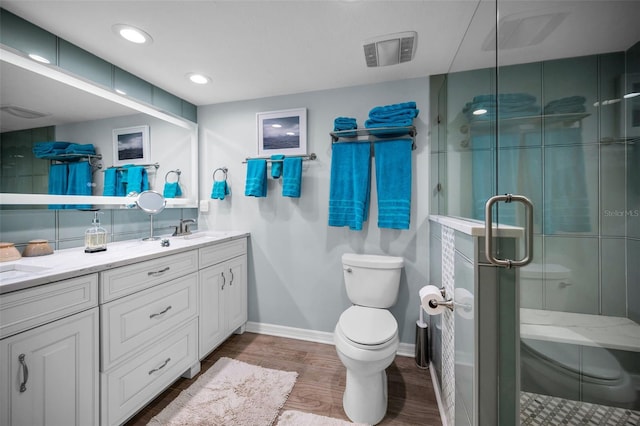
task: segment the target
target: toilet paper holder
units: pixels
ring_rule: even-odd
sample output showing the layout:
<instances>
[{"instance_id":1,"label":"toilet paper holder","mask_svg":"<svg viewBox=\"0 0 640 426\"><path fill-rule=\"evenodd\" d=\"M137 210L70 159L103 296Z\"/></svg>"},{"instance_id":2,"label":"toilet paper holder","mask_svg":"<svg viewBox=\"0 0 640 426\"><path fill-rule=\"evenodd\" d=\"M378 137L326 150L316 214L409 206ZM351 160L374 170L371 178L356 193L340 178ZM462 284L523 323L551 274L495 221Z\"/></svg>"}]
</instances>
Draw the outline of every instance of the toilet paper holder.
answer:
<instances>
[{"instance_id":1,"label":"toilet paper holder","mask_svg":"<svg viewBox=\"0 0 640 426\"><path fill-rule=\"evenodd\" d=\"M453 312L454 308L454 302L452 298L447 299L446 292L446 291L444 287L440 287L440 292L445 300L441 301L434 299L429 300L428 303L429 304L431 308L435 308L439 306L444 306Z\"/></svg>"}]
</instances>

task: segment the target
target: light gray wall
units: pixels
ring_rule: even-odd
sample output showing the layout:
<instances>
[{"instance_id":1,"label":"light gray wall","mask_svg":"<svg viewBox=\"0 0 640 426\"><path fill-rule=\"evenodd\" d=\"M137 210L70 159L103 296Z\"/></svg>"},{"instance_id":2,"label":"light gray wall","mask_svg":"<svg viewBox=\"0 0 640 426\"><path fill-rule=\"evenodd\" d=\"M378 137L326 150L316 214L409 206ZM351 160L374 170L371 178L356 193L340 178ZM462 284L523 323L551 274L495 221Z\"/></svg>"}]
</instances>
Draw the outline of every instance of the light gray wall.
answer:
<instances>
[{"instance_id":1,"label":"light gray wall","mask_svg":"<svg viewBox=\"0 0 640 426\"><path fill-rule=\"evenodd\" d=\"M418 290L426 284L428 273L428 179L429 173L428 120L429 78L420 78L387 83L204 106L198 108L200 155L200 196L210 204L209 212L200 212L200 227L216 230L245 230L251 232L249 262L249 321L332 333L340 314L350 305L344 289L340 257L345 252L384 254L404 257L405 264L398 301L391 310L398 321L401 342L412 343L419 310ZM362 128L371 107L409 101L414 100L422 111L415 122L418 132L412 167L413 179L411 225L409 230L382 230L377 227L377 203L374 174L372 178L371 206L369 220L361 232L327 226L331 157L331 140L329 132L333 130L333 119L339 116L355 117ZM281 182L269 178L267 198L244 197L246 165L241 163L247 158L257 156L256 113L307 107L308 133L308 151L318 154L317 161L304 161L301 198L291 199L281 195ZM210 199L214 169L227 166L231 196L222 201Z\"/></svg>"}]
</instances>

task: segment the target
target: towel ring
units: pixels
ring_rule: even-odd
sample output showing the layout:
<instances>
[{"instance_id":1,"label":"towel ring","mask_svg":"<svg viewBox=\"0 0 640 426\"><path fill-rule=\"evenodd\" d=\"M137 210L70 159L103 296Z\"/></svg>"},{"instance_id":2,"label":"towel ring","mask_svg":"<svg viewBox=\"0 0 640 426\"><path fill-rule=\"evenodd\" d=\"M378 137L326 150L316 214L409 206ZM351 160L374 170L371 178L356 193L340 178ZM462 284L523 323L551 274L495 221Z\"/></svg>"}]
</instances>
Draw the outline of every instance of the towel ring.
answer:
<instances>
[{"instance_id":1,"label":"towel ring","mask_svg":"<svg viewBox=\"0 0 640 426\"><path fill-rule=\"evenodd\" d=\"M177 175L177 179L176 182L179 182L180 177L181 173L180 169L175 169L177 170L171 170L165 174L165 183L168 183L168 177L171 173L175 173Z\"/></svg>"},{"instance_id":2,"label":"towel ring","mask_svg":"<svg viewBox=\"0 0 640 426\"><path fill-rule=\"evenodd\" d=\"M228 170L226 167L222 167L214 170L213 175L213 180L216 181L216 173L219 171L223 172L224 175L223 180L226 181L227 179L227 174Z\"/></svg>"}]
</instances>

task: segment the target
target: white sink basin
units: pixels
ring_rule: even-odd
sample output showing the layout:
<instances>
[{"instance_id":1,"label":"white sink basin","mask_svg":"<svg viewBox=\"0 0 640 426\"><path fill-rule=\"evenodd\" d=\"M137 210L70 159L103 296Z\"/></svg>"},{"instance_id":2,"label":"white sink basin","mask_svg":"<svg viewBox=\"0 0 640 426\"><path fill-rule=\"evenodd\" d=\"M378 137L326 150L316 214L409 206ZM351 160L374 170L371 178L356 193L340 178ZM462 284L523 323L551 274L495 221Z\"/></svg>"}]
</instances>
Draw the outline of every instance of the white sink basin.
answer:
<instances>
[{"instance_id":1,"label":"white sink basin","mask_svg":"<svg viewBox=\"0 0 640 426\"><path fill-rule=\"evenodd\" d=\"M13 280L26 278L45 272L51 268L32 265L27 265L19 263L11 263L9 264L0 264L0 282L6 280Z\"/></svg>"},{"instance_id":2,"label":"white sink basin","mask_svg":"<svg viewBox=\"0 0 640 426\"><path fill-rule=\"evenodd\" d=\"M231 233L222 231L219 232L215 231L203 231L201 232L197 232L184 236L184 239L191 240L189 239L204 238L218 239L227 237Z\"/></svg>"}]
</instances>

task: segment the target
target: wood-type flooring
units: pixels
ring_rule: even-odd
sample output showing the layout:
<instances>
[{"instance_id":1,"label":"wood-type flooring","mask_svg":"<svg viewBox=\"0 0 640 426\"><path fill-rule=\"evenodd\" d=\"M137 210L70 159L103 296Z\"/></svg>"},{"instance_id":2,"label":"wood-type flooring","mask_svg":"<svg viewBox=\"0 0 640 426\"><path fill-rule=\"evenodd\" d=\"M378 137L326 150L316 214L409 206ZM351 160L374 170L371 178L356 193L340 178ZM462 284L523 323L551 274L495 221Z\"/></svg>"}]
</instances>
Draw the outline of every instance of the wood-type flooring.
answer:
<instances>
[{"instance_id":1,"label":"wood-type flooring","mask_svg":"<svg viewBox=\"0 0 640 426\"><path fill-rule=\"evenodd\" d=\"M339 359L333 345L245 332L240 335L233 335L215 350L202 360L201 374L209 368L221 357L227 357L268 368L290 371L297 371L299 375L295 385L281 412L287 410L296 410L345 420L349 420L342 407L342 399L346 378L346 371ZM404 425L441 426L441 421L429 371L417 368L413 357L397 356L391 366L387 368L389 400L387 413L380 425ZM196 380L198 376L193 379L179 379L126 423L126 426L136 426L145 425L180 393Z\"/></svg>"}]
</instances>

